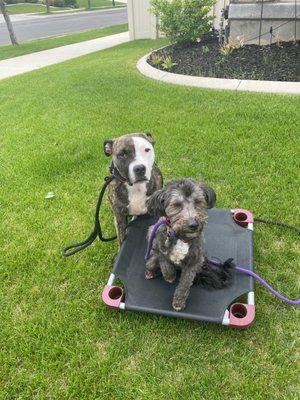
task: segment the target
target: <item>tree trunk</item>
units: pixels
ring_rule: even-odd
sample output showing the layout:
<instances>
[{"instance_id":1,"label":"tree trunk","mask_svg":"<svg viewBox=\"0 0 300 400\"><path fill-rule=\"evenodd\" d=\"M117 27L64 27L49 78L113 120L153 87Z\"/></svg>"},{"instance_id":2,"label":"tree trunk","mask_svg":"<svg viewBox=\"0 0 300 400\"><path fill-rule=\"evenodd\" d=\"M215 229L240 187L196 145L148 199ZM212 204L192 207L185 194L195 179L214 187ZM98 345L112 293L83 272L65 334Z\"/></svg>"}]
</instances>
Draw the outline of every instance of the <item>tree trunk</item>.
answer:
<instances>
[{"instance_id":1,"label":"tree trunk","mask_svg":"<svg viewBox=\"0 0 300 400\"><path fill-rule=\"evenodd\" d=\"M91 0L88 0L88 8L90 11L91 7Z\"/></svg>"},{"instance_id":2,"label":"tree trunk","mask_svg":"<svg viewBox=\"0 0 300 400\"><path fill-rule=\"evenodd\" d=\"M44 1L46 2L46 13L48 13L49 15L50 11L50 7L49 0Z\"/></svg>"},{"instance_id":3,"label":"tree trunk","mask_svg":"<svg viewBox=\"0 0 300 400\"><path fill-rule=\"evenodd\" d=\"M112 0L112 4L114 8L115 6L115 0Z\"/></svg>"},{"instance_id":4,"label":"tree trunk","mask_svg":"<svg viewBox=\"0 0 300 400\"><path fill-rule=\"evenodd\" d=\"M14 33L13 27L8 13L6 9L6 7L3 0L0 0L0 8L6 22L6 23L9 33L12 45L18 45L18 43L16 37Z\"/></svg>"}]
</instances>

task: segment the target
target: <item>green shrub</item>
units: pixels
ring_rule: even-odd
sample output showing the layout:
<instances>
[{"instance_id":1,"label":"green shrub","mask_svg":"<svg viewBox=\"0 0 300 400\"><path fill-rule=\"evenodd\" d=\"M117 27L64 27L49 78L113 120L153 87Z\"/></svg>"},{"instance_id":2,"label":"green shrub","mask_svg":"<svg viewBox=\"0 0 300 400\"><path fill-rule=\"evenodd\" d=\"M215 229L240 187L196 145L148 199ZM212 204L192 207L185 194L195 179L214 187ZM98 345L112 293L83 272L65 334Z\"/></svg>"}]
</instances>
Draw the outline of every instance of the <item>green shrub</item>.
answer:
<instances>
[{"instance_id":1,"label":"green shrub","mask_svg":"<svg viewBox=\"0 0 300 400\"><path fill-rule=\"evenodd\" d=\"M161 65L163 61L163 57L158 54L152 53L151 56L151 61L154 66L159 66Z\"/></svg>"},{"instance_id":2,"label":"green shrub","mask_svg":"<svg viewBox=\"0 0 300 400\"><path fill-rule=\"evenodd\" d=\"M78 8L77 1L78 0L53 0L53 5L56 7L65 7Z\"/></svg>"},{"instance_id":3,"label":"green shrub","mask_svg":"<svg viewBox=\"0 0 300 400\"><path fill-rule=\"evenodd\" d=\"M65 7L65 1L63 0L53 0L53 6L58 7Z\"/></svg>"},{"instance_id":4,"label":"green shrub","mask_svg":"<svg viewBox=\"0 0 300 400\"><path fill-rule=\"evenodd\" d=\"M24 2L24 0L5 0L5 4L9 5L12 4L16 4Z\"/></svg>"},{"instance_id":5,"label":"green shrub","mask_svg":"<svg viewBox=\"0 0 300 400\"><path fill-rule=\"evenodd\" d=\"M11 4L26 3L38 3L39 0L5 0L5 3L9 5Z\"/></svg>"},{"instance_id":6,"label":"green shrub","mask_svg":"<svg viewBox=\"0 0 300 400\"><path fill-rule=\"evenodd\" d=\"M170 55L166 55L163 59L163 60L162 64L161 64L163 68L167 70L171 70L176 64L177 63L174 63L171 56Z\"/></svg>"},{"instance_id":7,"label":"green shrub","mask_svg":"<svg viewBox=\"0 0 300 400\"><path fill-rule=\"evenodd\" d=\"M159 20L158 27L172 43L183 43L196 42L206 33L211 29L211 24L214 17L208 15L208 14L216 0L151 0L151 10L158 19Z\"/></svg>"},{"instance_id":8,"label":"green shrub","mask_svg":"<svg viewBox=\"0 0 300 400\"><path fill-rule=\"evenodd\" d=\"M79 7L77 3L77 0L64 0L65 2L65 6L68 7L77 8Z\"/></svg>"}]
</instances>

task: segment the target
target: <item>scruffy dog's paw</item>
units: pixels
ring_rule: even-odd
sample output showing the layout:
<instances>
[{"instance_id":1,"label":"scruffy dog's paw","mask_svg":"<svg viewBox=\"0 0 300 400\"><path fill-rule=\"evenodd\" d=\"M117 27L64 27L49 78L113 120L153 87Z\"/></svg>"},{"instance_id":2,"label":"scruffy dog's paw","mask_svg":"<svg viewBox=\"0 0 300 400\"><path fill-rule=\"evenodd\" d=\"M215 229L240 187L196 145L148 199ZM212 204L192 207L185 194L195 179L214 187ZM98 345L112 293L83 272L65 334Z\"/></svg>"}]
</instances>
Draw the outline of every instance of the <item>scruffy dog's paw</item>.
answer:
<instances>
[{"instance_id":1,"label":"scruffy dog's paw","mask_svg":"<svg viewBox=\"0 0 300 400\"><path fill-rule=\"evenodd\" d=\"M145 272L145 277L148 281L149 280L154 278L154 274L153 272L146 269Z\"/></svg>"},{"instance_id":2,"label":"scruffy dog's paw","mask_svg":"<svg viewBox=\"0 0 300 400\"><path fill-rule=\"evenodd\" d=\"M176 279L176 273L172 274L165 274L164 277L165 281L167 281L169 283L174 283Z\"/></svg>"},{"instance_id":3,"label":"scruffy dog's paw","mask_svg":"<svg viewBox=\"0 0 300 400\"><path fill-rule=\"evenodd\" d=\"M173 300L172 305L174 310L176 311L180 311L184 310L186 306L185 303L175 300Z\"/></svg>"}]
</instances>

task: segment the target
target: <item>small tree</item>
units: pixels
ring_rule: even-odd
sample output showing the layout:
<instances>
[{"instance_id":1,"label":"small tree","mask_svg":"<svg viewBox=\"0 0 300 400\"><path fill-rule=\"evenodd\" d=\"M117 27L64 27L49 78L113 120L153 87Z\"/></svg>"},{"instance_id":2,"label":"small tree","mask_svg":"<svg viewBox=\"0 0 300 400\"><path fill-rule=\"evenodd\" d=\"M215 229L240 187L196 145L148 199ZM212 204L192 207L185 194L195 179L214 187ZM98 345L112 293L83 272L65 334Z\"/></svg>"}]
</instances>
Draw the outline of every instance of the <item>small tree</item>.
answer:
<instances>
[{"instance_id":1,"label":"small tree","mask_svg":"<svg viewBox=\"0 0 300 400\"><path fill-rule=\"evenodd\" d=\"M216 0L151 0L151 11L158 19L158 27L167 37L172 43L182 43L195 42L211 29L211 25L214 17L208 15Z\"/></svg>"},{"instance_id":2,"label":"small tree","mask_svg":"<svg viewBox=\"0 0 300 400\"><path fill-rule=\"evenodd\" d=\"M9 33L12 45L18 45L17 39L15 35L11 21L5 5L3 0L0 0L0 8L6 23Z\"/></svg>"},{"instance_id":3,"label":"small tree","mask_svg":"<svg viewBox=\"0 0 300 400\"><path fill-rule=\"evenodd\" d=\"M50 1L49 0L45 0L46 4L46 11L49 15L50 11Z\"/></svg>"},{"instance_id":4,"label":"small tree","mask_svg":"<svg viewBox=\"0 0 300 400\"><path fill-rule=\"evenodd\" d=\"M88 8L90 11L91 7L91 0L88 0Z\"/></svg>"}]
</instances>

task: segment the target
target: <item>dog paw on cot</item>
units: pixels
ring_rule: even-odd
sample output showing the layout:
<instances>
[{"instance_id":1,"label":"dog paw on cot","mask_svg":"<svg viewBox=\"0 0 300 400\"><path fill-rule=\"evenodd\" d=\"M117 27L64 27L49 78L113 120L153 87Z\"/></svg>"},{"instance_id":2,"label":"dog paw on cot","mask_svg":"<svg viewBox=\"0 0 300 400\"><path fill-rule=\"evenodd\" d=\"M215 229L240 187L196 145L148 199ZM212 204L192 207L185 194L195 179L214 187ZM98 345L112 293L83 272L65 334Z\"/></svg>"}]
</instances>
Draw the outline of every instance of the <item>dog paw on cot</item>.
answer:
<instances>
[{"instance_id":1,"label":"dog paw on cot","mask_svg":"<svg viewBox=\"0 0 300 400\"><path fill-rule=\"evenodd\" d=\"M167 224L161 225L158 229L155 236L149 258L146 264L146 278L150 279L160 272L165 280L171 283L175 282L178 270L180 274L178 285L175 290L172 305L175 311L180 311L184 309L192 286L197 274L200 274L205 261L203 242L203 229L208 220L207 213L207 209L214 207L216 200L216 196L214 191L203 183L191 179L171 180L167 185L165 189L161 189L152 194L147 201L148 212L158 216L165 216L167 220Z\"/></svg>"},{"instance_id":2,"label":"dog paw on cot","mask_svg":"<svg viewBox=\"0 0 300 400\"><path fill-rule=\"evenodd\" d=\"M108 187L108 196L114 215L115 225L120 246L126 234L127 220L128 216L142 215L147 213L146 201L148 197L158 189L162 188L162 175L155 163L154 141L150 133L131 133L117 138L104 141L104 154L112 158L110 169L115 178Z\"/></svg>"}]
</instances>

